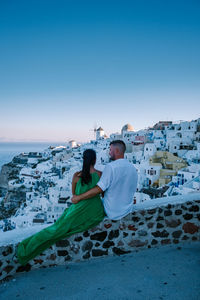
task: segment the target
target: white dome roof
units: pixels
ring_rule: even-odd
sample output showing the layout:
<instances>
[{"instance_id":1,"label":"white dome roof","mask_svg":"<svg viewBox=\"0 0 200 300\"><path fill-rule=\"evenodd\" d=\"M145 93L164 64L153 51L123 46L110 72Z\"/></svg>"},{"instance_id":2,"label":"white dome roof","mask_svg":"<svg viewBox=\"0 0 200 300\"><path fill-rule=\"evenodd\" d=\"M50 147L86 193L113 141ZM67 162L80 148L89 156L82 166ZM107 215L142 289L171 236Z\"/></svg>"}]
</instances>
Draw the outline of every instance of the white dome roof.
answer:
<instances>
[{"instance_id":1,"label":"white dome roof","mask_svg":"<svg viewBox=\"0 0 200 300\"><path fill-rule=\"evenodd\" d=\"M124 131L134 131L134 129L132 125L128 124L127 124L123 126L121 131L123 132Z\"/></svg>"}]
</instances>

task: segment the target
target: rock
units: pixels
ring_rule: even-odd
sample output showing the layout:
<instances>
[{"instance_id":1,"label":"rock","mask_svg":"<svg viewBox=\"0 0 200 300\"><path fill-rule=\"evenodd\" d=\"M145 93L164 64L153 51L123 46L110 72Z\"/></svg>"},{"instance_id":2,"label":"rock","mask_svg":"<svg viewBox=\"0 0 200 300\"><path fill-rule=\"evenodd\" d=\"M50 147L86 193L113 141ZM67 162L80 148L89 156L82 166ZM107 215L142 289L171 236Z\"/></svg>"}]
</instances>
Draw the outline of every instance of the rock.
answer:
<instances>
[{"instance_id":1,"label":"rock","mask_svg":"<svg viewBox=\"0 0 200 300\"><path fill-rule=\"evenodd\" d=\"M181 223L180 219L176 220L177 219L173 219L169 221L167 219L166 222L167 227L174 228L178 227Z\"/></svg>"},{"instance_id":2,"label":"rock","mask_svg":"<svg viewBox=\"0 0 200 300\"><path fill-rule=\"evenodd\" d=\"M58 256L67 256L68 255L68 251L66 250L58 250L57 253Z\"/></svg>"},{"instance_id":3,"label":"rock","mask_svg":"<svg viewBox=\"0 0 200 300\"><path fill-rule=\"evenodd\" d=\"M114 254L119 255L121 255L126 254L132 252L130 251L125 251L119 248L115 247L113 247L113 249L112 249Z\"/></svg>"},{"instance_id":4,"label":"rock","mask_svg":"<svg viewBox=\"0 0 200 300\"><path fill-rule=\"evenodd\" d=\"M193 223L188 222L184 224L182 228L183 228L184 232L186 233L195 234L193 233L198 232L199 229L198 226L197 226Z\"/></svg>"},{"instance_id":5,"label":"rock","mask_svg":"<svg viewBox=\"0 0 200 300\"><path fill-rule=\"evenodd\" d=\"M90 251L92 249L93 245L94 244L90 241L86 241L83 245L82 247L82 251L86 252L84 251Z\"/></svg>"},{"instance_id":6,"label":"rock","mask_svg":"<svg viewBox=\"0 0 200 300\"><path fill-rule=\"evenodd\" d=\"M91 240L104 241L107 236L107 232L106 231L102 231L102 232L97 233L90 236Z\"/></svg>"},{"instance_id":7,"label":"rock","mask_svg":"<svg viewBox=\"0 0 200 300\"><path fill-rule=\"evenodd\" d=\"M118 247L123 246L124 246L124 243L121 241L119 241L117 245Z\"/></svg>"},{"instance_id":8,"label":"rock","mask_svg":"<svg viewBox=\"0 0 200 300\"><path fill-rule=\"evenodd\" d=\"M157 228L160 229L158 228L163 228L165 226L163 224L159 223L157 223Z\"/></svg>"},{"instance_id":9,"label":"rock","mask_svg":"<svg viewBox=\"0 0 200 300\"><path fill-rule=\"evenodd\" d=\"M197 205L193 205L189 208L189 212L198 212L199 211L199 207Z\"/></svg>"},{"instance_id":10,"label":"rock","mask_svg":"<svg viewBox=\"0 0 200 300\"><path fill-rule=\"evenodd\" d=\"M161 231L152 232L152 235L155 237L168 237L169 235L169 233L165 230Z\"/></svg>"},{"instance_id":11,"label":"rock","mask_svg":"<svg viewBox=\"0 0 200 300\"><path fill-rule=\"evenodd\" d=\"M3 252L2 250L2 254L3 256L7 256L12 253L13 253L13 250L11 246L7 246Z\"/></svg>"},{"instance_id":12,"label":"rock","mask_svg":"<svg viewBox=\"0 0 200 300\"><path fill-rule=\"evenodd\" d=\"M108 229L113 225L109 223L110 224L104 224L104 226L107 230Z\"/></svg>"},{"instance_id":13,"label":"rock","mask_svg":"<svg viewBox=\"0 0 200 300\"><path fill-rule=\"evenodd\" d=\"M127 244L131 247L140 247L144 246L148 244L148 243L147 239L146 241L135 240L133 240Z\"/></svg>"},{"instance_id":14,"label":"rock","mask_svg":"<svg viewBox=\"0 0 200 300\"><path fill-rule=\"evenodd\" d=\"M108 250L104 251L99 249L93 249L92 252L92 256L95 257L99 256L108 255Z\"/></svg>"},{"instance_id":15,"label":"rock","mask_svg":"<svg viewBox=\"0 0 200 300\"><path fill-rule=\"evenodd\" d=\"M174 244L178 244L179 242L179 240L178 239L174 239L173 242Z\"/></svg>"},{"instance_id":16,"label":"rock","mask_svg":"<svg viewBox=\"0 0 200 300\"><path fill-rule=\"evenodd\" d=\"M132 231L137 231L137 227L136 229L134 225L128 225L128 229Z\"/></svg>"},{"instance_id":17,"label":"rock","mask_svg":"<svg viewBox=\"0 0 200 300\"><path fill-rule=\"evenodd\" d=\"M175 238L179 238L181 236L182 232L181 230L177 231L176 231L172 233L172 236Z\"/></svg>"},{"instance_id":18,"label":"rock","mask_svg":"<svg viewBox=\"0 0 200 300\"><path fill-rule=\"evenodd\" d=\"M56 259L56 255L54 254L52 254L48 256L47 259L55 261L54 260Z\"/></svg>"},{"instance_id":19,"label":"rock","mask_svg":"<svg viewBox=\"0 0 200 300\"><path fill-rule=\"evenodd\" d=\"M153 224L155 223L151 222L147 224L148 228L151 228L155 225Z\"/></svg>"},{"instance_id":20,"label":"rock","mask_svg":"<svg viewBox=\"0 0 200 300\"><path fill-rule=\"evenodd\" d=\"M171 243L171 240L169 239L165 239L161 241L162 246L163 245L166 245Z\"/></svg>"},{"instance_id":21,"label":"rock","mask_svg":"<svg viewBox=\"0 0 200 300\"><path fill-rule=\"evenodd\" d=\"M57 242L56 241L56 246L59 247L66 247L70 245L69 241L67 240L61 240Z\"/></svg>"},{"instance_id":22,"label":"rock","mask_svg":"<svg viewBox=\"0 0 200 300\"><path fill-rule=\"evenodd\" d=\"M80 236L79 236L75 238L74 241L79 242L83 240L84 239Z\"/></svg>"},{"instance_id":23,"label":"rock","mask_svg":"<svg viewBox=\"0 0 200 300\"><path fill-rule=\"evenodd\" d=\"M69 255L68 254L65 258L65 261L71 261L72 259L73 258Z\"/></svg>"},{"instance_id":24,"label":"rock","mask_svg":"<svg viewBox=\"0 0 200 300\"><path fill-rule=\"evenodd\" d=\"M7 274L10 273L10 271L14 269L14 267L9 265L7 266L2 270L5 271Z\"/></svg>"},{"instance_id":25,"label":"rock","mask_svg":"<svg viewBox=\"0 0 200 300\"><path fill-rule=\"evenodd\" d=\"M143 217L144 216L146 212L145 210L141 210L140 213Z\"/></svg>"},{"instance_id":26,"label":"rock","mask_svg":"<svg viewBox=\"0 0 200 300\"><path fill-rule=\"evenodd\" d=\"M16 271L17 272L25 272L26 271L27 272L31 270L31 266L29 263L24 266L19 266Z\"/></svg>"},{"instance_id":27,"label":"rock","mask_svg":"<svg viewBox=\"0 0 200 300\"><path fill-rule=\"evenodd\" d=\"M105 243L104 241L103 248L109 248L114 245L114 242L112 241L106 241Z\"/></svg>"},{"instance_id":28,"label":"rock","mask_svg":"<svg viewBox=\"0 0 200 300\"><path fill-rule=\"evenodd\" d=\"M83 236L86 237L90 236L89 235L88 231L84 231L86 232L83 232Z\"/></svg>"},{"instance_id":29,"label":"rock","mask_svg":"<svg viewBox=\"0 0 200 300\"><path fill-rule=\"evenodd\" d=\"M119 227L120 230L125 230L126 228L126 224L124 222L120 224Z\"/></svg>"},{"instance_id":30,"label":"rock","mask_svg":"<svg viewBox=\"0 0 200 300\"><path fill-rule=\"evenodd\" d=\"M80 246L75 244L72 244L70 248L76 255L79 251L80 250Z\"/></svg>"},{"instance_id":31,"label":"rock","mask_svg":"<svg viewBox=\"0 0 200 300\"><path fill-rule=\"evenodd\" d=\"M181 207L183 210L187 210L187 207L183 205L181 205Z\"/></svg>"},{"instance_id":32,"label":"rock","mask_svg":"<svg viewBox=\"0 0 200 300\"><path fill-rule=\"evenodd\" d=\"M140 218L136 217L132 217L132 221L135 222L139 222L140 220Z\"/></svg>"},{"instance_id":33,"label":"rock","mask_svg":"<svg viewBox=\"0 0 200 300\"><path fill-rule=\"evenodd\" d=\"M157 209L150 209L146 211L150 214L155 214L156 210Z\"/></svg>"},{"instance_id":34,"label":"rock","mask_svg":"<svg viewBox=\"0 0 200 300\"><path fill-rule=\"evenodd\" d=\"M110 240L111 240L118 237L119 235L119 230L114 230L110 231L108 238Z\"/></svg>"},{"instance_id":35,"label":"rock","mask_svg":"<svg viewBox=\"0 0 200 300\"><path fill-rule=\"evenodd\" d=\"M164 216L168 216L172 215L172 211L170 210L165 210L164 212Z\"/></svg>"},{"instance_id":36,"label":"rock","mask_svg":"<svg viewBox=\"0 0 200 300\"><path fill-rule=\"evenodd\" d=\"M181 215L182 214L182 210L181 209L177 209L176 211L175 209L175 215Z\"/></svg>"},{"instance_id":37,"label":"rock","mask_svg":"<svg viewBox=\"0 0 200 300\"><path fill-rule=\"evenodd\" d=\"M158 244L158 241L154 239L153 239L151 243L151 245L154 245Z\"/></svg>"},{"instance_id":38,"label":"rock","mask_svg":"<svg viewBox=\"0 0 200 300\"><path fill-rule=\"evenodd\" d=\"M191 220L193 218L193 214L189 214L187 213L183 215L183 218L186 220Z\"/></svg>"},{"instance_id":39,"label":"rock","mask_svg":"<svg viewBox=\"0 0 200 300\"><path fill-rule=\"evenodd\" d=\"M161 216L157 216L159 217L155 220L157 221L161 221L165 219Z\"/></svg>"},{"instance_id":40,"label":"rock","mask_svg":"<svg viewBox=\"0 0 200 300\"><path fill-rule=\"evenodd\" d=\"M188 236L184 235L182 239L183 240L188 240L190 238Z\"/></svg>"},{"instance_id":41,"label":"rock","mask_svg":"<svg viewBox=\"0 0 200 300\"><path fill-rule=\"evenodd\" d=\"M147 235L147 231L143 230L139 230L138 233L139 236L146 236Z\"/></svg>"},{"instance_id":42,"label":"rock","mask_svg":"<svg viewBox=\"0 0 200 300\"><path fill-rule=\"evenodd\" d=\"M89 251L87 252L83 255L83 259L86 259L90 258L90 254Z\"/></svg>"},{"instance_id":43,"label":"rock","mask_svg":"<svg viewBox=\"0 0 200 300\"><path fill-rule=\"evenodd\" d=\"M146 221L148 221L152 219L154 217L152 216L148 217L146 217Z\"/></svg>"},{"instance_id":44,"label":"rock","mask_svg":"<svg viewBox=\"0 0 200 300\"><path fill-rule=\"evenodd\" d=\"M40 264L40 266L43 262L43 260L41 259L34 259L34 263L36 264Z\"/></svg>"}]
</instances>

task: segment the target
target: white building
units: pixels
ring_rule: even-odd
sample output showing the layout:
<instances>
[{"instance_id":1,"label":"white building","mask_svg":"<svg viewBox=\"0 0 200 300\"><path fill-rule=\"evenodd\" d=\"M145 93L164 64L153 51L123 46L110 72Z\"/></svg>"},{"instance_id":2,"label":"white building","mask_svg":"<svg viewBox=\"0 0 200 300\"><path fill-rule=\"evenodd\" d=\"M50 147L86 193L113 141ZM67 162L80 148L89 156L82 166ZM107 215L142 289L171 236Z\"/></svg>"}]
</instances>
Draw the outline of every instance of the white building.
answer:
<instances>
[{"instance_id":1,"label":"white building","mask_svg":"<svg viewBox=\"0 0 200 300\"><path fill-rule=\"evenodd\" d=\"M161 168L162 170L162 165L158 165L154 166L148 164L145 169L145 173L146 177L149 181L149 185L151 185L156 181L159 179L160 173Z\"/></svg>"},{"instance_id":2,"label":"white building","mask_svg":"<svg viewBox=\"0 0 200 300\"><path fill-rule=\"evenodd\" d=\"M71 148L77 147L77 144L75 140L72 140L70 141L69 142L70 149Z\"/></svg>"},{"instance_id":3,"label":"white building","mask_svg":"<svg viewBox=\"0 0 200 300\"><path fill-rule=\"evenodd\" d=\"M99 127L96 131L96 140L98 140L104 138L104 132L103 128Z\"/></svg>"},{"instance_id":4,"label":"white building","mask_svg":"<svg viewBox=\"0 0 200 300\"><path fill-rule=\"evenodd\" d=\"M127 124L123 126L121 130L121 134L122 138L124 141L129 141L127 142L134 140L134 137L135 135L133 126L129 124Z\"/></svg>"},{"instance_id":5,"label":"white building","mask_svg":"<svg viewBox=\"0 0 200 300\"><path fill-rule=\"evenodd\" d=\"M157 150L155 144L153 143L146 143L144 147L144 158L145 160L149 158L149 157L154 155L155 154Z\"/></svg>"},{"instance_id":6,"label":"white building","mask_svg":"<svg viewBox=\"0 0 200 300\"><path fill-rule=\"evenodd\" d=\"M134 200L133 203L136 204L142 203L146 201L152 201L152 200L149 195L141 192L135 192L134 196Z\"/></svg>"}]
</instances>

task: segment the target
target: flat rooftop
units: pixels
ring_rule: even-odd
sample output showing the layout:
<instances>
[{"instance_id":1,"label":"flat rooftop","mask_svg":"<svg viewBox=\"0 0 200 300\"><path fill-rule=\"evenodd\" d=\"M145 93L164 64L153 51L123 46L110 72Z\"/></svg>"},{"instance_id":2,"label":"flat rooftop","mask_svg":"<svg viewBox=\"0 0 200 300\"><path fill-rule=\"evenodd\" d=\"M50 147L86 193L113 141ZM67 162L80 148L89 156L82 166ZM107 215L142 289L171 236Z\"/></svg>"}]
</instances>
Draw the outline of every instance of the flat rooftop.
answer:
<instances>
[{"instance_id":1,"label":"flat rooftop","mask_svg":"<svg viewBox=\"0 0 200 300\"><path fill-rule=\"evenodd\" d=\"M0 284L0 299L38 300L65 299L69 300L84 299L107 299L112 300L116 299L153 300L159 299L176 300L200 300L200 241L197 242L163 246L159 248L154 248L135 251L129 254L118 256L108 257L76 263L70 263L64 266L53 267L46 269L39 269L33 270L27 273L19 273L9 280Z\"/></svg>"}]
</instances>

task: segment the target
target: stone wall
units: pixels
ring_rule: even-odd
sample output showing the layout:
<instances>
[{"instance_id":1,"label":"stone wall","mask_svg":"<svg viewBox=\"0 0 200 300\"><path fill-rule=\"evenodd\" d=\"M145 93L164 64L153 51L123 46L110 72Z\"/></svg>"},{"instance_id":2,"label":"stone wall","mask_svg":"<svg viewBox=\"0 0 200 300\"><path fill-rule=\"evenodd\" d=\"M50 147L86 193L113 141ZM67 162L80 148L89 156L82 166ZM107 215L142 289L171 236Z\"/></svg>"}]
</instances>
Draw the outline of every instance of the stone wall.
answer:
<instances>
[{"instance_id":1,"label":"stone wall","mask_svg":"<svg viewBox=\"0 0 200 300\"><path fill-rule=\"evenodd\" d=\"M67 239L61 240L52 246L39 256L32 260L25 266L19 266L14 255L16 247L18 243L11 243L0 247L0 280L8 278L17 272L22 272L37 268L43 268L53 266L66 264L77 261L90 259L102 256L113 255L120 255L128 253L137 249L156 247L169 244L177 244L181 242L188 242L200 240L200 197L195 200L174 204L173 202L166 204L160 204L159 206L151 208L146 207L142 209L138 207L135 212L131 213L124 218L118 221L105 220L96 227L88 231L74 235Z\"/></svg>"}]
</instances>

